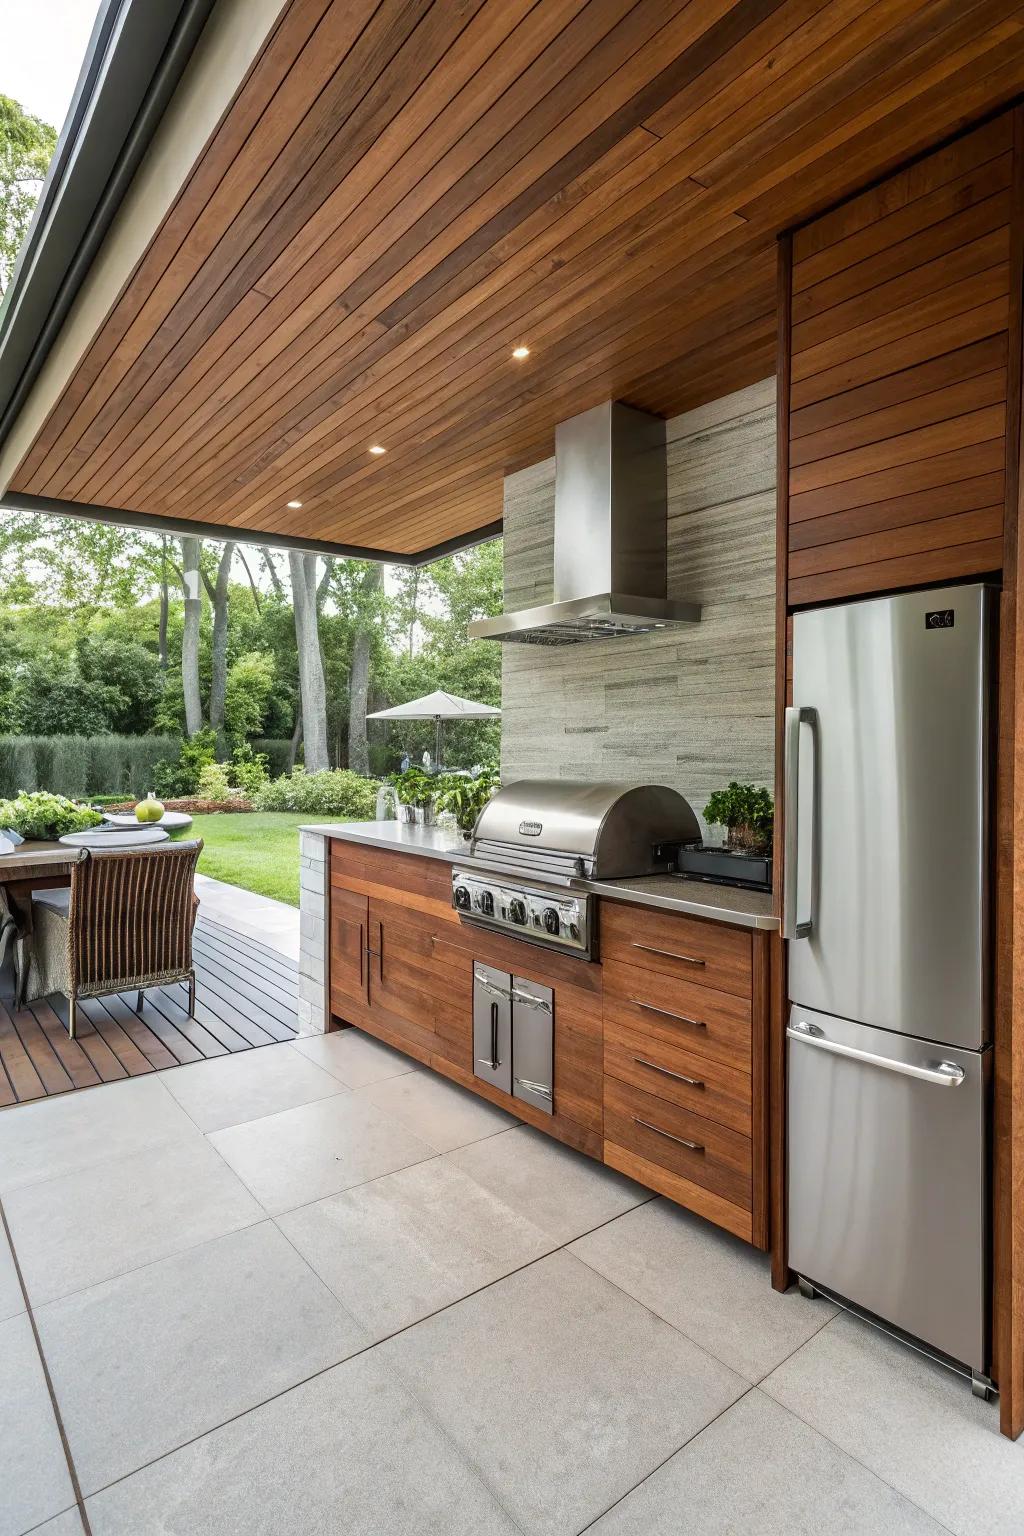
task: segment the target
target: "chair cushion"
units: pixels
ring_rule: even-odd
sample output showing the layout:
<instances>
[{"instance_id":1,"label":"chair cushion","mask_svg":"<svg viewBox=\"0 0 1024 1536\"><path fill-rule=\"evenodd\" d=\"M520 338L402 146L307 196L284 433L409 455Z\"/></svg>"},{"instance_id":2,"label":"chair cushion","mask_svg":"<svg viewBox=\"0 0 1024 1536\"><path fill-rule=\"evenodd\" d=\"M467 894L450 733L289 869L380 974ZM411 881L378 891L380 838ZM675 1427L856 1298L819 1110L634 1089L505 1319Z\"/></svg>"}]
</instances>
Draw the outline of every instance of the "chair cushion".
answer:
<instances>
[{"instance_id":1,"label":"chair cushion","mask_svg":"<svg viewBox=\"0 0 1024 1536\"><path fill-rule=\"evenodd\" d=\"M32 900L34 904L44 906L64 917L69 916L70 889L66 887L33 891Z\"/></svg>"}]
</instances>

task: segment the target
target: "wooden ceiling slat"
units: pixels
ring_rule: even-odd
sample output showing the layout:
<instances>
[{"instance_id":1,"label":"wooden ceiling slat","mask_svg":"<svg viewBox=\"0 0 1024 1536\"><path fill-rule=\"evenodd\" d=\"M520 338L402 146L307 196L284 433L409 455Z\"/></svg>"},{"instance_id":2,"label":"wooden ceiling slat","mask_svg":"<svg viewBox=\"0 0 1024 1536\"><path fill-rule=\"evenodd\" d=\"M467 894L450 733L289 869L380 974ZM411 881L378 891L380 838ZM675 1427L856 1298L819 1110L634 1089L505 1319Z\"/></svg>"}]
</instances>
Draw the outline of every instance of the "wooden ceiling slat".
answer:
<instances>
[{"instance_id":1,"label":"wooden ceiling slat","mask_svg":"<svg viewBox=\"0 0 1024 1536\"><path fill-rule=\"evenodd\" d=\"M19 468L15 489L274 532L415 551L499 517L502 473L552 451L554 422L612 393L669 415L772 371L774 237L968 121L1007 102L1024 86L1024 27L1019 0L432 0L293 0ZM1005 313L1006 122L1000 120L895 178L884 195L870 190L795 239L794 475L841 474L869 429L895 458L878 483L886 495L921 495L945 453L964 480L989 477L987 424L995 419L993 335ZM810 498L834 523L836 545L871 533L853 480L816 488ZM932 262L933 292L905 305L902 282L908 260ZM884 343L904 393L870 377L871 350ZM954 397L965 441L940 442ZM508 353L522 339L533 351L520 370ZM995 502L973 500L961 513L974 519ZM376 436L390 448L380 461L365 452ZM963 373L936 353L958 347Z\"/></svg>"},{"instance_id":2,"label":"wooden ceiling slat","mask_svg":"<svg viewBox=\"0 0 1024 1536\"><path fill-rule=\"evenodd\" d=\"M553 162L563 164L570 149L593 158L597 152L592 124L608 116L619 96L634 93L639 82L656 70L664 57L664 49L683 45L729 1L715 0L696 9L682 0L644 0L592 47L597 10L604 10L606 28L624 8L623 0L592 0L591 6L568 27L517 82L524 114L514 132L503 132L492 149L475 161L467 148L461 151L469 162L458 181L425 210L419 189L403 202L406 232L394 240L393 220L384 220L374 232L376 244L362 245L339 266L336 261L311 300L311 312L294 309L304 281L294 276L282 308L292 319L313 318L329 303L343 305L343 313L353 311L390 279L394 284L394 295L384 294L376 308L407 291L410 281L429 272L454 251L465 249L466 239L482 226L493 230L495 218L511 223L520 211L511 194L543 199L543 178ZM508 128L511 90L490 111L495 135ZM568 75L564 75L569 33L574 35L581 60ZM531 96L538 83L548 90L539 103ZM168 376L165 389L182 388L187 372L174 383ZM190 338L209 334L214 316ZM127 420L142 409L142 402L132 402ZM186 362L184 348L173 360L176 367ZM68 488L85 495L85 486ZM637 42L647 37L647 45L638 49ZM656 50L647 34L658 38ZM663 26L673 12L681 13Z\"/></svg>"}]
</instances>

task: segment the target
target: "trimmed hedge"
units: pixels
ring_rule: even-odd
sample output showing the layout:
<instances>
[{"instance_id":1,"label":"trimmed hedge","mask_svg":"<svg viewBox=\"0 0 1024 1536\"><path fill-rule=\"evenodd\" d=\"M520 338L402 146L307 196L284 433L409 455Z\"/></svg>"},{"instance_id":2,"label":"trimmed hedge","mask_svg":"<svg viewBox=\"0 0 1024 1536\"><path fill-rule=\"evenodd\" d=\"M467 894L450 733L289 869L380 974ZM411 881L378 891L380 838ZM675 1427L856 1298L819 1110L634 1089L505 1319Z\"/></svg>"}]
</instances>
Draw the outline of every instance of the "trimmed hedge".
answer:
<instances>
[{"instance_id":1,"label":"trimmed hedge","mask_svg":"<svg viewBox=\"0 0 1024 1536\"><path fill-rule=\"evenodd\" d=\"M152 787L153 768L160 759L176 759L180 750L180 739L171 735L128 736L104 735L91 738L80 736L0 736L0 798L12 797L20 791L44 790L74 798L96 795L122 795L140 798Z\"/></svg>"}]
</instances>

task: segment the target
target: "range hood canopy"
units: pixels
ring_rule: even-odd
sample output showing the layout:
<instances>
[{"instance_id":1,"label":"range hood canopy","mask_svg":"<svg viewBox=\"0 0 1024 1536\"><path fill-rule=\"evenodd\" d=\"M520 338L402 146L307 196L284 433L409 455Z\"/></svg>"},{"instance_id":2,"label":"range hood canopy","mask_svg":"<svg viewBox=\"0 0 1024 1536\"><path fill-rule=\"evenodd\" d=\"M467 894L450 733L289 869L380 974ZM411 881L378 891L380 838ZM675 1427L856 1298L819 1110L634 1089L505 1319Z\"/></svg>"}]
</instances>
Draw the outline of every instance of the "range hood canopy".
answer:
<instances>
[{"instance_id":1,"label":"range hood canopy","mask_svg":"<svg viewBox=\"0 0 1024 1536\"><path fill-rule=\"evenodd\" d=\"M471 622L469 632L472 638L551 645L620 637L700 622L700 605L667 600L667 485L665 420L611 400L556 426L554 549L554 600L548 604Z\"/></svg>"}]
</instances>

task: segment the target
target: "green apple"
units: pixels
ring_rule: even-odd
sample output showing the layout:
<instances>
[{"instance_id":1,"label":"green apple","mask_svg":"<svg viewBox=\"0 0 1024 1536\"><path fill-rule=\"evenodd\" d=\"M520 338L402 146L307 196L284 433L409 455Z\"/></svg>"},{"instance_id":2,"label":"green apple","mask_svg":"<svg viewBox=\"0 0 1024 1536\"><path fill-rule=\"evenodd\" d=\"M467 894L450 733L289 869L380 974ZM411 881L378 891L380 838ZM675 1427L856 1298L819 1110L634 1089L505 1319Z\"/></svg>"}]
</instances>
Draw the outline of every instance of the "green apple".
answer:
<instances>
[{"instance_id":1,"label":"green apple","mask_svg":"<svg viewBox=\"0 0 1024 1536\"><path fill-rule=\"evenodd\" d=\"M140 823L155 822L160 821L165 812L164 804L158 800L151 792L145 800L138 803L135 808L135 816Z\"/></svg>"}]
</instances>

